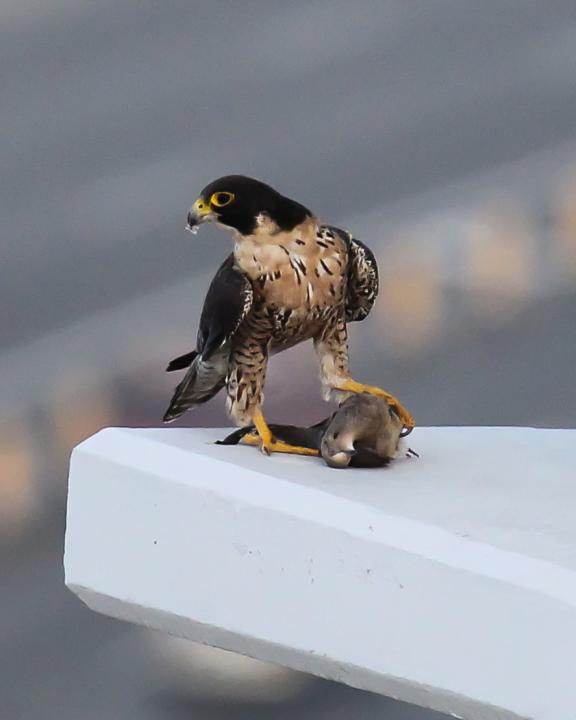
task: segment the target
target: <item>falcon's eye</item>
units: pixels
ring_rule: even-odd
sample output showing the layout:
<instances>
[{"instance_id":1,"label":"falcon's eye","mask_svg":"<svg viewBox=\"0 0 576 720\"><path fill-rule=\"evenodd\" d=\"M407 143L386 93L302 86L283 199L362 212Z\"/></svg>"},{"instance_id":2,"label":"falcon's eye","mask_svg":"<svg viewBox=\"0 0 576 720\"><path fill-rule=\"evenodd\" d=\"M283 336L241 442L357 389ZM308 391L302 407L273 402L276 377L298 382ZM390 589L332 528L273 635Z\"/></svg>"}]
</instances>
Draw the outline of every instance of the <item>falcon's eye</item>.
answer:
<instances>
[{"instance_id":1,"label":"falcon's eye","mask_svg":"<svg viewBox=\"0 0 576 720\"><path fill-rule=\"evenodd\" d=\"M235 197L233 193L227 192L216 192L211 195L210 200L210 204L217 207L223 207L229 204L233 201Z\"/></svg>"}]
</instances>

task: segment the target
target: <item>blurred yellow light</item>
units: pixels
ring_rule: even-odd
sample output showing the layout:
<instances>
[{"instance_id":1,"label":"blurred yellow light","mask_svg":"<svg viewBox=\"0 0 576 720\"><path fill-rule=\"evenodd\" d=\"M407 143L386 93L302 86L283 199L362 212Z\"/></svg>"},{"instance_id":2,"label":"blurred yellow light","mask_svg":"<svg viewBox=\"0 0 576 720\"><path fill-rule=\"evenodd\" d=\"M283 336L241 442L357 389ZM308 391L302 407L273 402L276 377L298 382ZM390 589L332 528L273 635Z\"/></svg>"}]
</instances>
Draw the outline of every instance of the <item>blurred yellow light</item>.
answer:
<instances>
[{"instance_id":1,"label":"blurred yellow light","mask_svg":"<svg viewBox=\"0 0 576 720\"><path fill-rule=\"evenodd\" d=\"M80 442L102 428L114 424L114 404L111 398L109 390L102 388L91 388L72 391L64 389L54 399L50 414L53 445L57 461L67 461L71 449ZM78 383L73 383L76 388Z\"/></svg>"},{"instance_id":2,"label":"blurred yellow light","mask_svg":"<svg viewBox=\"0 0 576 720\"><path fill-rule=\"evenodd\" d=\"M24 426L19 423L12 423L0 426L0 537L8 536L20 530L27 525L34 516L37 503L37 488L34 477L35 464L33 453L34 445L32 439Z\"/></svg>"},{"instance_id":3,"label":"blurred yellow light","mask_svg":"<svg viewBox=\"0 0 576 720\"><path fill-rule=\"evenodd\" d=\"M576 277L576 177L573 176L563 182L558 194L557 207L557 235L556 260L558 264L558 269L564 277L572 278Z\"/></svg>"},{"instance_id":4,"label":"blurred yellow light","mask_svg":"<svg viewBox=\"0 0 576 720\"><path fill-rule=\"evenodd\" d=\"M221 701L252 703L276 703L287 702L308 689L315 680L312 676L227 651L168 636L150 635L149 640L160 662L161 672L166 673L166 682L175 688L179 687L198 698L209 700L217 699Z\"/></svg>"},{"instance_id":5,"label":"blurred yellow light","mask_svg":"<svg viewBox=\"0 0 576 720\"><path fill-rule=\"evenodd\" d=\"M389 249L381 260L381 285L378 311L385 328L385 341L387 351L400 355L421 351L438 336L443 320L443 296L438 265L439 259L430 251L423 252L421 244L411 243L407 237L401 244Z\"/></svg>"},{"instance_id":6,"label":"blurred yellow light","mask_svg":"<svg viewBox=\"0 0 576 720\"><path fill-rule=\"evenodd\" d=\"M534 289L538 271L535 239L532 233L527 216L516 206L511 204L485 214L481 222L472 222L468 230L465 245L464 280L469 289L473 309L479 315L494 321L506 320L518 311Z\"/></svg>"}]
</instances>

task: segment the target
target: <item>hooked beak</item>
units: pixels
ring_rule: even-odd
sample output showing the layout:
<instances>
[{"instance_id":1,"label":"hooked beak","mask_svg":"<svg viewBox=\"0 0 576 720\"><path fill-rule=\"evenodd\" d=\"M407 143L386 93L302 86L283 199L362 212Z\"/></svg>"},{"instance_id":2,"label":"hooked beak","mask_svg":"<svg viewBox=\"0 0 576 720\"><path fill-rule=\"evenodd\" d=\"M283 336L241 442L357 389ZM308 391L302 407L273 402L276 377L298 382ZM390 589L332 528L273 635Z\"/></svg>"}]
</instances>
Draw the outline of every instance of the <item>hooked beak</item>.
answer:
<instances>
[{"instance_id":1,"label":"hooked beak","mask_svg":"<svg viewBox=\"0 0 576 720\"><path fill-rule=\"evenodd\" d=\"M186 230L196 233L200 224L217 219L210 206L200 198L195 201L188 214Z\"/></svg>"}]
</instances>

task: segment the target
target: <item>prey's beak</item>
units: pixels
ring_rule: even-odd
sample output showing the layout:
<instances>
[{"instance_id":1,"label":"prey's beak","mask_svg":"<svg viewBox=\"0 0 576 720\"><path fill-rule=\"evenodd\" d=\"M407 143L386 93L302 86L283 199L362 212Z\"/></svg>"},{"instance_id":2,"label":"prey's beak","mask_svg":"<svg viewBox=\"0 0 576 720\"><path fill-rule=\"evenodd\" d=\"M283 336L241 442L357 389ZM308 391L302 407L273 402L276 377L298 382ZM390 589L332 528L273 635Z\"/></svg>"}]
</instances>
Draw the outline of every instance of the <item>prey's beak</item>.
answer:
<instances>
[{"instance_id":1,"label":"prey's beak","mask_svg":"<svg viewBox=\"0 0 576 720\"><path fill-rule=\"evenodd\" d=\"M343 453L349 457L351 457L356 454L357 451L354 444L355 438L352 433L347 433L340 436L338 444L338 450Z\"/></svg>"},{"instance_id":2,"label":"prey's beak","mask_svg":"<svg viewBox=\"0 0 576 720\"><path fill-rule=\"evenodd\" d=\"M331 438L328 443L324 437L321 444L321 454L328 466L334 468L344 468L348 467L357 451L354 445L354 437L352 432L339 435L337 439Z\"/></svg>"},{"instance_id":3,"label":"prey's beak","mask_svg":"<svg viewBox=\"0 0 576 720\"><path fill-rule=\"evenodd\" d=\"M196 233L200 224L217 219L210 206L200 198L195 201L188 214L186 230Z\"/></svg>"},{"instance_id":4,"label":"prey's beak","mask_svg":"<svg viewBox=\"0 0 576 720\"><path fill-rule=\"evenodd\" d=\"M348 467L351 462L351 458L356 453L351 453L344 451L338 450L334 452L323 452L322 455L325 461L329 467L336 468L344 468Z\"/></svg>"}]
</instances>

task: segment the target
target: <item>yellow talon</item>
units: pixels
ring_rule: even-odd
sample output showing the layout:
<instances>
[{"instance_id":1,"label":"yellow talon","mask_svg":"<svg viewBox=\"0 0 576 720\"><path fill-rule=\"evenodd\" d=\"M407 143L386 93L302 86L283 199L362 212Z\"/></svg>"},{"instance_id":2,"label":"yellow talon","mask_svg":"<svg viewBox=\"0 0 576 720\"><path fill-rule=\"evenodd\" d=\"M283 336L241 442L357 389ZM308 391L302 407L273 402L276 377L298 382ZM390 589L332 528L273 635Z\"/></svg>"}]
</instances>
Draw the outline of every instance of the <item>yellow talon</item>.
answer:
<instances>
[{"instance_id":1,"label":"yellow talon","mask_svg":"<svg viewBox=\"0 0 576 720\"><path fill-rule=\"evenodd\" d=\"M261 411L257 411L255 414L253 419L256 430L260 439L260 443L259 445L261 452L267 455L270 455L272 449L273 437L272 433L265 420Z\"/></svg>"},{"instance_id":2,"label":"yellow talon","mask_svg":"<svg viewBox=\"0 0 576 720\"><path fill-rule=\"evenodd\" d=\"M259 436L256 432L252 432L243 436L241 442L248 445L255 446L259 446L261 441Z\"/></svg>"},{"instance_id":3,"label":"yellow talon","mask_svg":"<svg viewBox=\"0 0 576 720\"><path fill-rule=\"evenodd\" d=\"M243 442L246 444L259 447L264 454L269 455L273 452L291 454L310 456L319 456L319 451L315 449L291 445L275 439L261 412L259 410L254 417L254 424L256 428L256 433L249 433L243 437Z\"/></svg>"},{"instance_id":4,"label":"yellow talon","mask_svg":"<svg viewBox=\"0 0 576 720\"><path fill-rule=\"evenodd\" d=\"M415 424L414 420L410 412L404 408L397 398L386 391L378 387L363 384L351 379L348 379L335 386L334 389L357 393L367 393L384 398L387 402L398 414L404 426L409 429L414 428Z\"/></svg>"},{"instance_id":5,"label":"yellow talon","mask_svg":"<svg viewBox=\"0 0 576 720\"><path fill-rule=\"evenodd\" d=\"M319 451L315 449L304 447L291 445L279 440L273 439L270 452L302 455L309 456L319 456Z\"/></svg>"}]
</instances>

